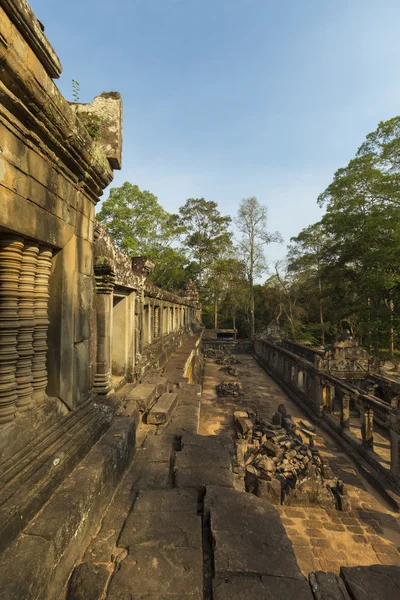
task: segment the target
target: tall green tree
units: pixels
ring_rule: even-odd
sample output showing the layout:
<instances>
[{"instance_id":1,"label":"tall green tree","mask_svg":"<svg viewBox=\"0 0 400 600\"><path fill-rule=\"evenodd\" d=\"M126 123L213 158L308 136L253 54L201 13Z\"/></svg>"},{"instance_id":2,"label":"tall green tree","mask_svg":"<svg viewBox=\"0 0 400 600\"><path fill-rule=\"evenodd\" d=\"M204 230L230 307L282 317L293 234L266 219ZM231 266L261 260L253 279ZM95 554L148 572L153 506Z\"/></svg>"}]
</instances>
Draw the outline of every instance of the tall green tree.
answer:
<instances>
[{"instance_id":1,"label":"tall green tree","mask_svg":"<svg viewBox=\"0 0 400 600\"><path fill-rule=\"evenodd\" d=\"M101 209L96 216L104 225L113 237L118 248L131 256L145 255L154 260L157 265L152 276L155 282L170 289L176 289L180 287L185 279L185 268L188 264L188 260L183 251L176 246L180 230L177 216L169 214L159 203L157 197L147 190L141 191L137 185L126 182L120 187L111 189L108 199L103 202Z\"/></svg>"},{"instance_id":2,"label":"tall green tree","mask_svg":"<svg viewBox=\"0 0 400 600\"><path fill-rule=\"evenodd\" d=\"M190 198L179 210L179 218L178 223L183 234L184 243L193 259L198 263L198 281L201 290L204 282L205 274L207 269L211 268L218 258L230 251L232 244L232 235L229 229L231 221L231 217L221 215L217 205L214 201L208 201L203 198Z\"/></svg>"},{"instance_id":3,"label":"tall green tree","mask_svg":"<svg viewBox=\"0 0 400 600\"><path fill-rule=\"evenodd\" d=\"M317 296L320 328L320 336L321 346L325 345L324 303L324 281L323 277L324 273L325 261L329 239L322 223L319 222L302 230L297 237L291 238L291 244L288 250L288 268L289 272L300 274L303 276L303 281L308 283L310 293Z\"/></svg>"},{"instance_id":4,"label":"tall green tree","mask_svg":"<svg viewBox=\"0 0 400 600\"><path fill-rule=\"evenodd\" d=\"M235 221L242 238L238 242L239 254L246 265L249 287L251 330L251 340L255 337L254 291L254 283L255 279L265 273L267 266L264 247L271 242L281 241L281 237L278 232L270 233L267 228L267 207L259 203L256 197L250 197L242 200L240 204L238 213Z\"/></svg>"}]
</instances>

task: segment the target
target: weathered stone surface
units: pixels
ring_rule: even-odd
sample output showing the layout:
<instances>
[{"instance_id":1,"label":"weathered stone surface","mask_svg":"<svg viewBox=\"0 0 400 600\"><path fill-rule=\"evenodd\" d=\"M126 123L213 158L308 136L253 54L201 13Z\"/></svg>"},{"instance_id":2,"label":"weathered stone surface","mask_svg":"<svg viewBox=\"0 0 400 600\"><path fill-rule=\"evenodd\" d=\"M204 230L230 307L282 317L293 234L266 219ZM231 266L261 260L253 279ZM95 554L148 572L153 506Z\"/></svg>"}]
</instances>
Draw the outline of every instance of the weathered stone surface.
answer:
<instances>
[{"instance_id":1,"label":"weathered stone surface","mask_svg":"<svg viewBox=\"0 0 400 600\"><path fill-rule=\"evenodd\" d=\"M206 514L210 515L211 532L214 542L214 552L215 574L219 577L228 577L239 574L256 575L266 575L302 579L291 544L285 533L278 511L264 500L259 499L252 495L233 490L216 488L207 488L205 503Z\"/></svg>"},{"instance_id":2,"label":"weathered stone surface","mask_svg":"<svg viewBox=\"0 0 400 600\"><path fill-rule=\"evenodd\" d=\"M163 392L160 389L160 385L155 382L147 383L140 383L126 396L125 400L127 404L134 402L139 410L144 412L148 410L152 405L157 397L157 393L163 393L167 390L167 382L165 379L161 380L160 378L160 384L162 384Z\"/></svg>"},{"instance_id":3,"label":"weathered stone surface","mask_svg":"<svg viewBox=\"0 0 400 600\"><path fill-rule=\"evenodd\" d=\"M105 590L106 585L111 575L111 570L105 565L100 565L86 562L79 565L73 570L69 583L66 600L99 600L102 596Z\"/></svg>"},{"instance_id":4,"label":"weathered stone surface","mask_svg":"<svg viewBox=\"0 0 400 600\"><path fill-rule=\"evenodd\" d=\"M226 579L220 579L213 582L214 600L251 600L255 599L268 600L287 600L291 598L298 600L313 600L312 592L306 580L292 579L288 577L261 577L263 578L240 576L233 576Z\"/></svg>"},{"instance_id":5,"label":"weathered stone surface","mask_svg":"<svg viewBox=\"0 0 400 600\"><path fill-rule=\"evenodd\" d=\"M350 600L349 596L344 583L340 577L333 573L328 573L320 571L309 573L309 579L315 600Z\"/></svg>"},{"instance_id":6,"label":"weathered stone surface","mask_svg":"<svg viewBox=\"0 0 400 600\"><path fill-rule=\"evenodd\" d=\"M175 485L178 487L192 487L196 489L200 492L203 492L206 486L219 486L233 488L234 486L234 481L233 472L227 469L215 468L208 466L204 467L200 466L194 466L196 467L182 468L178 469L175 474Z\"/></svg>"},{"instance_id":7,"label":"weathered stone surface","mask_svg":"<svg viewBox=\"0 0 400 600\"><path fill-rule=\"evenodd\" d=\"M202 553L200 549L186 548L151 548L139 547L131 551L110 583L107 600L120 600L132 597L140 599L153 596L158 599L164 595L168 598L181 595L186 599L202 600L203 596L203 584Z\"/></svg>"},{"instance_id":8,"label":"weathered stone surface","mask_svg":"<svg viewBox=\"0 0 400 600\"><path fill-rule=\"evenodd\" d=\"M340 574L344 581L352 600L384 600L400 598L400 566L375 565L367 567L341 567Z\"/></svg>"},{"instance_id":9,"label":"weathered stone surface","mask_svg":"<svg viewBox=\"0 0 400 600\"><path fill-rule=\"evenodd\" d=\"M156 402L151 409L147 417L147 423L154 425L160 425L166 423L169 419L176 405L177 401L177 394L173 392L169 393L167 392L162 395Z\"/></svg>"},{"instance_id":10,"label":"weathered stone surface","mask_svg":"<svg viewBox=\"0 0 400 600\"><path fill-rule=\"evenodd\" d=\"M159 511L153 510L147 512L143 511L133 511L126 523L118 543L119 547L127 547L131 548L142 544L147 547L152 546L159 546L175 548L202 548L202 541L201 516L195 513L191 514L187 512L175 511L166 511L163 505L159 505Z\"/></svg>"},{"instance_id":11,"label":"weathered stone surface","mask_svg":"<svg viewBox=\"0 0 400 600\"><path fill-rule=\"evenodd\" d=\"M159 511L161 506L167 512L175 511L183 513L197 514L198 494L192 489L176 489L164 490L141 491L138 496L135 506L135 513L142 512Z\"/></svg>"}]
</instances>

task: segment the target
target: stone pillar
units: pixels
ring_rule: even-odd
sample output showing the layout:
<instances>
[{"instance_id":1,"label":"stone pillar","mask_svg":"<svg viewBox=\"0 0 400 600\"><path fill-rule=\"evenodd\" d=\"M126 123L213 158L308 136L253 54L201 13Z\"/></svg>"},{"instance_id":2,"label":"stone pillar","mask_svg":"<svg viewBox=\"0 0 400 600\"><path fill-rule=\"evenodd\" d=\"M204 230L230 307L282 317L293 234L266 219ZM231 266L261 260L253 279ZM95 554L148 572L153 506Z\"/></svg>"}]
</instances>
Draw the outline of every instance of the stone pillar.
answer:
<instances>
[{"instance_id":1,"label":"stone pillar","mask_svg":"<svg viewBox=\"0 0 400 600\"><path fill-rule=\"evenodd\" d=\"M46 246L39 246L39 251L37 261L37 267L35 279L35 307L34 311L35 321L35 327L33 335L33 345L34 355L32 361L32 375L33 399L38 403L43 402L45 397L45 392L47 385L47 367L46 363L47 357L47 340L49 324L48 310L49 294L49 279L51 271L52 249Z\"/></svg>"},{"instance_id":2,"label":"stone pillar","mask_svg":"<svg viewBox=\"0 0 400 600\"><path fill-rule=\"evenodd\" d=\"M18 305L19 279L22 259L23 239L17 236L5 235L0 238L0 425L13 420L16 410L17 393L16 370L18 355L17 351L18 319Z\"/></svg>"},{"instance_id":3,"label":"stone pillar","mask_svg":"<svg viewBox=\"0 0 400 600\"><path fill-rule=\"evenodd\" d=\"M154 309L154 322L153 337L157 339L160 335L160 306L155 306Z\"/></svg>"},{"instance_id":4,"label":"stone pillar","mask_svg":"<svg viewBox=\"0 0 400 600\"><path fill-rule=\"evenodd\" d=\"M33 242L25 242L23 250L18 292L19 292L18 308L19 326L19 330L17 340L17 346L18 358L16 370L17 394L18 396L16 404L19 412L26 411L32 403L33 384L33 372L32 372L34 353L35 311L35 302L36 298L35 291L35 281L38 268L38 263L39 245Z\"/></svg>"},{"instance_id":5,"label":"stone pillar","mask_svg":"<svg viewBox=\"0 0 400 600\"><path fill-rule=\"evenodd\" d=\"M349 429L350 427L350 396L351 395L343 393L341 397L341 401L340 424L342 428L343 429Z\"/></svg>"},{"instance_id":6,"label":"stone pillar","mask_svg":"<svg viewBox=\"0 0 400 600\"><path fill-rule=\"evenodd\" d=\"M372 407L366 406L363 403L360 408L361 423L362 445L367 448L373 449L373 411Z\"/></svg>"},{"instance_id":7,"label":"stone pillar","mask_svg":"<svg viewBox=\"0 0 400 600\"><path fill-rule=\"evenodd\" d=\"M112 380L112 324L113 294L115 275L110 265L105 264L101 264L94 267L96 286L96 312L97 334L96 373L94 379L93 389L98 394L105 395L113 391Z\"/></svg>"},{"instance_id":8,"label":"stone pillar","mask_svg":"<svg viewBox=\"0 0 400 600\"><path fill-rule=\"evenodd\" d=\"M303 370L299 369L298 368L297 377L297 387L300 391L304 391L304 375Z\"/></svg>"}]
</instances>

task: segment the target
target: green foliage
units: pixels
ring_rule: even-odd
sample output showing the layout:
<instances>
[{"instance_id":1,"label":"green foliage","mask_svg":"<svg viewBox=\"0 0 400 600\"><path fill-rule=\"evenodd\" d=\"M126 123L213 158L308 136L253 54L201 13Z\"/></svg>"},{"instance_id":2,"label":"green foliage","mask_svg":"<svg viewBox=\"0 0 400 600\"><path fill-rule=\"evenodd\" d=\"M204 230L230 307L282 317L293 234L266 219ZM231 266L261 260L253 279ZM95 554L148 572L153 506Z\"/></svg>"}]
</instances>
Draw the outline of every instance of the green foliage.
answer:
<instances>
[{"instance_id":1,"label":"green foliage","mask_svg":"<svg viewBox=\"0 0 400 600\"><path fill-rule=\"evenodd\" d=\"M79 118L83 123L90 136L94 141L98 141L100 138L100 131L102 120L99 116L93 113L84 112L80 111L76 111Z\"/></svg>"},{"instance_id":2,"label":"green foliage","mask_svg":"<svg viewBox=\"0 0 400 600\"><path fill-rule=\"evenodd\" d=\"M211 268L217 259L222 255L230 250L232 246L231 239L232 235L228 228L232 219L228 216L222 216L219 211L216 203L212 201L208 201L203 198L191 198L186 201L185 205L179 209L179 214L178 225L181 229L183 235L184 243L193 259L198 263L198 280L201 287L207 270Z\"/></svg>"},{"instance_id":3,"label":"green foliage","mask_svg":"<svg viewBox=\"0 0 400 600\"><path fill-rule=\"evenodd\" d=\"M74 79L72 79L72 94L73 100L75 103L79 103L80 99L80 85L78 81Z\"/></svg>"},{"instance_id":4,"label":"green foliage","mask_svg":"<svg viewBox=\"0 0 400 600\"><path fill-rule=\"evenodd\" d=\"M305 229L292 241L288 254L289 271L303 277L303 290L299 300L304 310L302 322L310 333L314 333L319 320L322 342L325 335L329 341L342 326L350 329L360 341L378 353L385 347L393 354L398 335L397 330L400 317L400 229L398 225L400 218L400 116L388 121L380 123L375 131L369 134L355 156L346 167L337 170L332 182L319 197L318 202L327 209L322 221Z\"/></svg>"},{"instance_id":5,"label":"green foliage","mask_svg":"<svg viewBox=\"0 0 400 600\"><path fill-rule=\"evenodd\" d=\"M109 197L102 205L97 217L104 225L112 235L118 248L131 256L145 255L154 260L156 264L156 268L153 277L156 282L170 289L179 289L187 277L185 273L185 268L189 263L182 251L172 246L177 239L180 232L176 215L171 215L161 207L156 196L148 191L141 191L137 185L126 182L119 188L111 188Z\"/></svg>"}]
</instances>

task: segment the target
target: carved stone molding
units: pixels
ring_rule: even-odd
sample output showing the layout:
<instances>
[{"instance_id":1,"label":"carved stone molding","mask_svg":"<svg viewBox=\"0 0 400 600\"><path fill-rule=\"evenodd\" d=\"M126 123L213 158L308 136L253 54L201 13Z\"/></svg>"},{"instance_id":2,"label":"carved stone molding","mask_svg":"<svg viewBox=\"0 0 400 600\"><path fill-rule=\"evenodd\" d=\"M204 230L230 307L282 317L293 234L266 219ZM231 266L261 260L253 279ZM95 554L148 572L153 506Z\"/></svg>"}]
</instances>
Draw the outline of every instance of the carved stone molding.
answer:
<instances>
[{"instance_id":1,"label":"carved stone molding","mask_svg":"<svg viewBox=\"0 0 400 600\"><path fill-rule=\"evenodd\" d=\"M2 236L0 240L0 425L13 420L16 411L17 387L15 376L18 356L17 349L18 319L18 289L24 243L22 238L15 236Z\"/></svg>"},{"instance_id":2,"label":"carved stone molding","mask_svg":"<svg viewBox=\"0 0 400 600\"><path fill-rule=\"evenodd\" d=\"M39 244L32 242L25 242L23 250L18 290L19 295L18 304L18 309L19 327L17 341L17 345L18 359L16 369L17 395L18 396L16 404L19 412L27 410L32 403L32 395L33 391L32 382L33 378L32 373L32 362L34 354L33 341L33 337L35 326L35 281L37 268L39 249Z\"/></svg>"},{"instance_id":3,"label":"carved stone molding","mask_svg":"<svg viewBox=\"0 0 400 600\"><path fill-rule=\"evenodd\" d=\"M49 322L48 313L49 289L49 280L51 269L52 249L45 246L39 246L39 251L37 261L37 267L35 279L35 305L34 309L35 323L33 338L33 344L34 354L32 362L32 376L33 374L32 386L34 391L33 396L36 402L42 402L44 399L44 393L47 386L47 370L46 366L47 344L47 339Z\"/></svg>"},{"instance_id":4,"label":"carved stone molding","mask_svg":"<svg viewBox=\"0 0 400 600\"><path fill-rule=\"evenodd\" d=\"M110 264L106 262L94 264L94 269L96 288L96 294L112 294L114 289L115 283L115 275L113 270Z\"/></svg>"}]
</instances>

